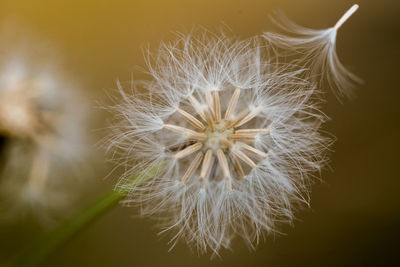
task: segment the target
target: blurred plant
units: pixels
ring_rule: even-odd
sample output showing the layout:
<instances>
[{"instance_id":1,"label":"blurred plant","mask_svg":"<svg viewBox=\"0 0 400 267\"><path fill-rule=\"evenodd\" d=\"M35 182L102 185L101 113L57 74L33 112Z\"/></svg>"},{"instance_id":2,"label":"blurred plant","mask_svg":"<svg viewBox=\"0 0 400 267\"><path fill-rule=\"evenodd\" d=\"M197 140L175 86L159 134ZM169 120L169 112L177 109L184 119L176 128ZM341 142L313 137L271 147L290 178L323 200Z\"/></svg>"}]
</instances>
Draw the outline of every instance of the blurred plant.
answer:
<instances>
[{"instance_id":1,"label":"blurred plant","mask_svg":"<svg viewBox=\"0 0 400 267\"><path fill-rule=\"evenodd\" d=\"M29 63L21 57L3 58L1 63L0 76L0 133L3 138L2 150L1 191L3 199L2 217L14 218L16 212L32 211L35 215L39 215L39 219L46 221L54 215L55 210L70 202L73 194L67 193L68 183L74 175L72 171L65 172L65 170L74 170L73 166L78 166L84 155L85 149L84 140L85 128L82 124L85 112L76 92L68 82L60 77L54 67L50 68L39 64Z\"/></svg>"}]
</instances>

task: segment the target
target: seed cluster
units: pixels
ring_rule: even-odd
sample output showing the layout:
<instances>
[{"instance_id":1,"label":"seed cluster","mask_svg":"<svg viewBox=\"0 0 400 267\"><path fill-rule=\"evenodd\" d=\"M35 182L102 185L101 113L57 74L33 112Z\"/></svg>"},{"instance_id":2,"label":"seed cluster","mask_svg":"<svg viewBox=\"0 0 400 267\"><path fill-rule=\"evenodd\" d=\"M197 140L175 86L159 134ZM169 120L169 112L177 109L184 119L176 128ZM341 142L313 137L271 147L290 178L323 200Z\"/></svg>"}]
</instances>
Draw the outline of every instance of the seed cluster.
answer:
<instances>
[{"instance_id":1,"label":"seed cluster","mask_svg":"<svg viewBox=\"0 0 400 267\"><path fill-rule=\"evenodd\" d=\"M242 166L242 162L254 169L257 165L248 155L261 159L265 158L269 155L248 144L254 141L258 135L264 135L269 134L269 128L253 129L237 129L257 116L260 111L259 109L246 109L239 112L237 116L234 116L237 105L241 92L241 88L236 88L231 97L223 118L221 114L221 105L219 91L204 91L206 103L202 104L191 94L188 99L194 111L200 116L201 120L198 119L193 115L179 108L176 111L191 125L197 130L194 130L179 126L170 124L164 124L164 128L177 133L181 134L186 137L185 144L188 140L193 142L173 155L178 160L196 153L181 179L184 184L191 178L200 167L200 179L209 179L214 165L218 166L222 171L223 179L228 179L228 188L233 189L230 180L233 177L245 178L245 173ZM231 175L231 170L235 170L235 175ZM229 168L231 163L234 168Z\"/></svg>"}]
</instances>

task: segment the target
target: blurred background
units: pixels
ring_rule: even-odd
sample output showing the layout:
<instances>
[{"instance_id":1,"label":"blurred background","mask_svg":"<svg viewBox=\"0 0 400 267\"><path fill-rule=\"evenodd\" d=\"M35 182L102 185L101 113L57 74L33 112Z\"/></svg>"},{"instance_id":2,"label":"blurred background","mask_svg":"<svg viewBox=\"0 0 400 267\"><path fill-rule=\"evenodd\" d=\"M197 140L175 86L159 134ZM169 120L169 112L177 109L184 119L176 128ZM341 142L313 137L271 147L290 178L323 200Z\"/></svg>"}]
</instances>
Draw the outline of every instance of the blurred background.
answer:
<instances>
[{"instance_id":1,"label":"blurred background","mask_svg":"<svg viewBox=\"0 0 400 267\"><path fill-rule=\"evenodd\" d=\"M399 199L400 177L398 169L400 145L399 105L400 93L398 82L400 55L400 0L359 0L360 9L340 30L338 36L338 54L344 64L366 82L358 87L356 99L339 104L331 92L327 92L323 111L333 119L325 125L325 130L335 135L338 139L333 148L330 167L322 173L322 180L315 183L311 197L311 208L298 212L294 227L282 226L283 235L269 238L260 244L255 251L249 251L240 240L235 240L231 251L222 251L222 257L211 260L209 255L198 256L184 244L180 244L169 253L168 238L157 236L158 230L151 220L136 217L136 209L117 207L87 228L50 259L46 266L231 266L354 266L358 265L393 266L398 264L398 241L400 237L400 203ZM16 22L23 32L51 45L57 52L60 68L75 80L79 81L91 113L96 113L88 124L94 139L101 138L101 128L108 126L98 103L107 103L107 93L114 91L116 78L126 82L134 72L137 79L142 76L137 70L145 67L142 49L148 45L155 48L160 40L174 39L172 32L187 32L194 26L200 25L212 30L217 29L224 25L230 28L233 36L243 39L275 28L267 18L274 10L281 9L292 19L302 25L312 28L326 28L332 26L354 2L345 0L251 0L153 1L145 0L115 1L36 0L14 1L2 0L0 6L0 26ZM0 264L41 236L47 228L30 217L14 222L0 224ZM106 177L114 166L101 156L90 165L92 179L74 185L82 187L78 203L63 214L66 217L88 204L112 187L118 176L117 171ZM11 49L14 44L8 40ZM105 153L99 149L98 155Z\"/></svg>"}]
</instances>

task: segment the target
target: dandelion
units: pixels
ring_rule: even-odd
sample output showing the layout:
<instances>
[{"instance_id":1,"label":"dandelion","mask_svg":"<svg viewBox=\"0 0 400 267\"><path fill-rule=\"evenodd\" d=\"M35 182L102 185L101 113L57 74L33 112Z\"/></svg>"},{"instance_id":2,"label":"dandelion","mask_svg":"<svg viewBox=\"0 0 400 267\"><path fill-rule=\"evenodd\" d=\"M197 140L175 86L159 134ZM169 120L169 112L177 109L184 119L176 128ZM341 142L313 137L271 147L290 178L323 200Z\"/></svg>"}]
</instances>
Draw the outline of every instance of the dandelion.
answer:
<instances>
[{"instance_id":1,"label":"dandelion","mask_svg":"<svg viewBox=\"0 0 400 267\"><path fill-rule=\"evenodd\" d=\"M277 46L285 49L286 53L294 50L299 58L294 62L309 68L312 77L322 80L326 80L339 98L345 96L350 97L355 83L360 83L361 79L346 69L344 65L340 62L339 58L336 52L336 44L337 32L350 17L355 13L359 6L355 4L341 17L333 27L326 29L316 30L303 27L291 21L284 16L280 16L280 19L273 19L276 24L290 35L285 35L267 32L263 35L268 41Z\"/></svg>"},{"instance_id":2,"label":"dandelion","mask_svg":"<svg viewBox=\"0 0 400 267\"><path fill-rule=\"evenodd\" d=\"M290 66L276 62L276 58L267 45L258 37L240 41L207 33L194 37L180 35L176 42L168 44L162 43L156 55L149 54L148 58L151 80L132 82L131 95L118 85L125 102L112 108L118 113L111 145L119 153L114 156L128 169L118 185L123 186L130 175L146 167L159 168L154 178L138 179L135 185L129 184L130 194L126 204L140 204L142 213L159 219L163 232L172 233L171 242L172 246L179 240L183 240L201 252L212 251L216 254L222 248L229 248L233 236L240 236L253 248L265 233L278 233L279 222L292 222L294 208L309 201L307 194L312 173L319 170L326 160L325 152L330 140L319 133L319 127L326 117L318 110L319 100L314 97L316 90L314 85L302 76L304 69L292 70Z\"/></svg>"}]
</instances>

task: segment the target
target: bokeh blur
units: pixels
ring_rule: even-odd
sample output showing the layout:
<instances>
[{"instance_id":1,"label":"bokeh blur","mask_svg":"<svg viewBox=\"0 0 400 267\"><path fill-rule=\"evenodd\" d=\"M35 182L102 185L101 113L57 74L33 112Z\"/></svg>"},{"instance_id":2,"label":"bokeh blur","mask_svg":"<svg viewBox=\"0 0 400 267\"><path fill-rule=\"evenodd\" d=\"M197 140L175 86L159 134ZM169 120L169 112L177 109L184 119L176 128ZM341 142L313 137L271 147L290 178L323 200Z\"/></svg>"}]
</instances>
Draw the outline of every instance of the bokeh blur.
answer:
<instances>
[{"instance_id":1,"label":"bokeh blur","mask_svg":"<svg viewBox=\"0 0 400 267\"><path fill-rule=\"evenodd\" d=\"M139 218L134 208L117 207L83 231L50 259L45 266L193 266L393 266L398 264L398 241L400 237L400 203L399 199L400 177L398 170L400 117L398 79L400 56L400 0L359 0L360 9L340 30L338 36L338 53L344 65L366 81L358 89L354 100L345 100L341 105L330 91L326 91L326 100L323 110L332 120L325 125L325 130L337 136L331 156L331 165L321 173L322 180L315 183L311 197L311 208L299 211L294 226L282 226L283 235L268 238L260 243L255 251L249 251L239 239L235 241L231 251L222 252L221 258L210 259L210 255L198 256L184 244L180 244L169 252L168 238L157 235L158 230L150 219ZM2 0L0 6L0 29L10 30L11 25L17 25L14 33L21 33L23 37L1 42L1 46L9 45L9 49L2 49L2 58L23 40L24 48L29 50L31 40L48 43L57 55L58 68L78 82L91 113L88 131L94 140L100 139L107 124L107 120L99 106L105 104L116 87L116 78L127 82L132 76L141 78L140 69L145 68L142 49L148 46L155 48L161 40L173 40L173 32L187 32L194 26L200 25L212 30L228 26L233 36L240 38L248 37L276 28L267 18L273 11L281 9L292 19L302 25L312 28L326 28L332 26L343 13L355 2L344 0L211 0L194 1L174 0L133 0L97 1L55 0L16 1ZM103 151L92 142L99 156L94 160L87 158L87 168L79 175L96 177L84 182L75 182L74 186L83 188L72 192L80 201L62 215L66 217L85 206L112 187L118 176L118 171L111 172L113 165L107 163ZM43 233L47 228L31 217L0 224L0 265ZM26 38L25 34L35 38Z\"/></svg>"}]
</instances>

